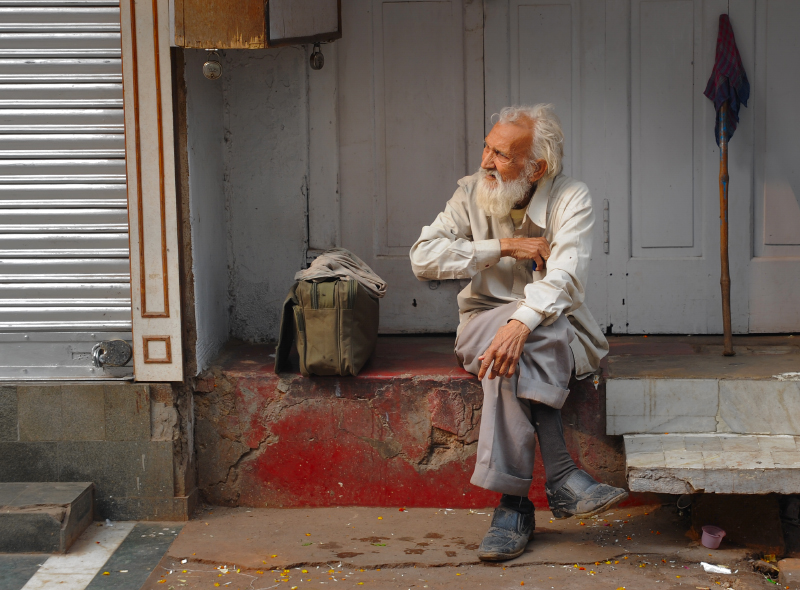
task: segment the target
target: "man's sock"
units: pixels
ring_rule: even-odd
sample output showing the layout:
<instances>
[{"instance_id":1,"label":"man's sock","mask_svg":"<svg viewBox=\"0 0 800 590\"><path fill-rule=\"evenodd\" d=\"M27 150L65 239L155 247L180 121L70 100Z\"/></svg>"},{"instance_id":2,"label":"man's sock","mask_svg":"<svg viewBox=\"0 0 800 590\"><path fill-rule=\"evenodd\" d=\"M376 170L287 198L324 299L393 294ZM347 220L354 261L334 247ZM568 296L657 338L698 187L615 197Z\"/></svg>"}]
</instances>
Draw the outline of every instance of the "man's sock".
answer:
<instances>
[{"instance_id":1,"label":"man's sock","mask_svg":"<svg viewBox=\"0 0 800 590\"><path fill-rule=\"evenodd\" d=\"M534 510L534 506L528 497L524 497L504 494L502 496L500 505L518 512L522 514L531 514Z\"/></svg>"},{"instance_id":2,"label":"man's sock","mask_svg":"<svg viewBox=\"0 0 800 590\"><path fill-rule=\"evenodd\" d=\"M552 490L558 490L578 468L569 454L564 437L560 410L538 403L531 403L532 421L536 430L541 455L545 470L548 487Z\"/></svg>"}]
</instances>

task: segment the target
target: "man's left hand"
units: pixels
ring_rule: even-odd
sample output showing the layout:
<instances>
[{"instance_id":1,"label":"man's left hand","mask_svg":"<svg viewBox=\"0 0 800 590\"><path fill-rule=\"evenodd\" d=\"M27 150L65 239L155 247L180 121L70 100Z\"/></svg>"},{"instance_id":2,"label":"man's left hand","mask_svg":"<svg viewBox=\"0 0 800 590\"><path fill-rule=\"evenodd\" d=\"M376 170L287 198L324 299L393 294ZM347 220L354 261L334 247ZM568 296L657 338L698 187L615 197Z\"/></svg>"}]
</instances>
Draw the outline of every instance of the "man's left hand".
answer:
<instances>
[{"instance_id":1,"label":"man's left hand","mask_svg":"<svg viewBox=\"0 0 800 590\"><path fill-rule=\"evenodd\" d=\"M479 359L482 363L477 377L482 380L488 371L489 379L493 379L497 376L513 376L524 346L530 332L527 326L518 320L510 320L507 324L501 327L498 331L489 347Z\"/></svg>"}]
</instances>

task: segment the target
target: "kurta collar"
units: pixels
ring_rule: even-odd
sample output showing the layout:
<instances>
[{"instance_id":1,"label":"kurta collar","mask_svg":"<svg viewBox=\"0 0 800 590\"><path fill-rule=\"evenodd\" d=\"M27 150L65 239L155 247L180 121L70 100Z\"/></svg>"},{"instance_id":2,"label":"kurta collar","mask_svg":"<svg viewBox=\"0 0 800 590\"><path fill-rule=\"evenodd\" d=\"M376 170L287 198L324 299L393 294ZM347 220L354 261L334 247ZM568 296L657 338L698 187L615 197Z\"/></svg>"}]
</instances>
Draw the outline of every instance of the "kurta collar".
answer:
<instances>
[{"instance_id":1,"label":"kurta collar","mask_svg":"<svg viewBox=\"0 0 800 590\"><path fill-rule=\"evenodd\" d=\"M527 208L526 213L532 222L542 229L546 228L547 205L553 181L551 177L544 181L540 181L535 192Z\"/></svg>"}]
</instances>

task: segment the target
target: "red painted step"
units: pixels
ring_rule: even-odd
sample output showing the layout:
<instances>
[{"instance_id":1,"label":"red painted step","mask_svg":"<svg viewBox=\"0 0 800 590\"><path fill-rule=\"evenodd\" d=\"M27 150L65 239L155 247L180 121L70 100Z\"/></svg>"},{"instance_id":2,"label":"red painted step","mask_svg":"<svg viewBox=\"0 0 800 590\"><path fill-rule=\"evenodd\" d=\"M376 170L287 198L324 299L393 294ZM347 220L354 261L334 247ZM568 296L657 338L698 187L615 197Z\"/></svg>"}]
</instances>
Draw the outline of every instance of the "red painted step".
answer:
<instances>
[{"instance_id":1,"label":"red painted step","mask_svg":"<svg viewBox=\"0 0 800 590\"><path fill-rule=\"evenodd\" d=\"M500 495L472 486L469 481L474 466L483 394L477 379L457 366L451 337L392 337L380 337L375 356L358 377L301 377L299 373L273 374L274 348L265 345L231 344L215 365L198 380L195 393L196 439L199 485L205 499L212 504L270 507L343 506L375 506L484 507L496 504ZM605 436L605 385L595 388L590 379L574 383L562 414L568 447L577 463L597 478L614 485L625 485L622 438ZM546 507L543 467L537 463L531 496L537 506Z\"/></svg>"}]
</instances>

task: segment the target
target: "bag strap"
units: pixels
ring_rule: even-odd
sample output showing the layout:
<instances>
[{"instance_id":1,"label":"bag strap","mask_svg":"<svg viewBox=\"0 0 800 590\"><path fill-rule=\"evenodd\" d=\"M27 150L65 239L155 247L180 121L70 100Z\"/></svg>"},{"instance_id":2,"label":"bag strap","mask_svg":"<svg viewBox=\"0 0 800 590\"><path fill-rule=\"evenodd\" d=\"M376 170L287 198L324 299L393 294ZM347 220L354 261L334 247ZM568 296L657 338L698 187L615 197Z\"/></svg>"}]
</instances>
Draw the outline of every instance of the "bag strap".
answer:
<instances>
[{"instance_id":1,"label":"bag strap","mask_svg":"<svg viewBox=\"0 0 800 590\"><path fill-rule=\"evenodd\" d=\"M290 290L284 302L281 317L278 343L276 348L275 359L275 373L291 369L289 359L294 338L295 325L294 327L294 306L299 303L296 294L297 283L295 283Z\"/></svg>"}]
</instances>

